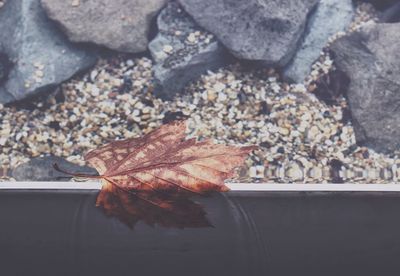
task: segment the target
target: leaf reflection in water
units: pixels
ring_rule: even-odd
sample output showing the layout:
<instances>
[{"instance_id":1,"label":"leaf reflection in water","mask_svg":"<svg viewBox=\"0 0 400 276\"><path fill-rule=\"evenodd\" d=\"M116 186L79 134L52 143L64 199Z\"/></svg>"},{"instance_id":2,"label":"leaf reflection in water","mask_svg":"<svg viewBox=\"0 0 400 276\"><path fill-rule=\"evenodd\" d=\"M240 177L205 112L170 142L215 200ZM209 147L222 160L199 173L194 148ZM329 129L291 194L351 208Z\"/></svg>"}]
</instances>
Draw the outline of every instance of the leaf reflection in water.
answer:
<instances>
[{"instance_id":1,"label":"leaf reflection in water","mask_svg":"<svg viewBox=\"0 0 400 276\"><path fill-rule=\"evenodd\" d=\"M151 226L159 225L163 227L172 228L196 228L213 227L206 217L206 213L200 204L193 202L189 197L193 194L184 191L180 192L169 193L153 191L130 191L124 190L117 186L110 183L106 183L97 198L96 205L104 210L106 215L115 217L132 229L140 220Z\"/></svg>"}]
</instances>

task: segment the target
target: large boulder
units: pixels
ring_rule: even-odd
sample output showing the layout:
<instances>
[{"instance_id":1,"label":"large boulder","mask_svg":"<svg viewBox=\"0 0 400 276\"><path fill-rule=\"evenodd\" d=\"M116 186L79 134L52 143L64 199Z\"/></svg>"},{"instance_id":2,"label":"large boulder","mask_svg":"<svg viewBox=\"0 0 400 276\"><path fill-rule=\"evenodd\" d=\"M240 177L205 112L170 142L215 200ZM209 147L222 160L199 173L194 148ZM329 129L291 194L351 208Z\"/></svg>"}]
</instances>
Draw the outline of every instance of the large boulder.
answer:
<instances>
[{"instance_id":1,"label":"large boulder","mask_svg":"<svg viewBox=\"0 0 400 276\"><path fill-rule=\"evenodd\" d=\"M148 38L151 22L153 18L165 4L167 0L96 0L74 1L71 5L71 1L59 0L41 0L43 6L47 12L48 16L60 24L62 28L71 40L75 42L90 42L107 47L114 50L133 53L142 52L147 50Z\"/></svg>"},{"instance_id":2,"label":"large boulder","mask_svg":"<svg viewBox=\"0 0 400 276\"><path fill-rule=\"evenodd\" d=\"M0 85L7 79L9 71L10 71L12 65L11 62L6 54L2 53L0 53Z\"/></svg>"},{"instance_id":3,"label":"large boulder","mask_svg":"<svg viewBox=\"0 0 400 276\"><path fill-rule=\"evenodd\" d=\"M352 0L321 0L315 12L310 19L305 37L305 38L291 63L285 70L284 74L286 78L295 82L299 83L303 82L310 72L312 64L318 59L322 50L329 43L329 38L339 32L345 31L350 25L353 19L355 12Z\"/></svg>"},{"instance_id":4,"label":"large boulder","mask_svg":"<svg viewBox=\"0 0 400 276\"><path fill-rule=\"evenodd\" d=\"M5 2L4 6L0 10L0 26L2 26L0 34L0 51L7 55L13 64L6 81L0 87L0 103L7 103L26 98L51 88L68 79L76 73L95 64L96 60L95 55L72 44L67 40L47 17L38 0L13 0Z\"/></svg>"},{"instance_id":5,"label":"large boulder","mask_svg":"<svg viewBox=\"0 0 400 276\"><path fill-rule=\"evenodd\" d=\"M397 1L388 7L382 12L380 16L380 20L383 22L389 23L393 23L400 22L400 1Z\"/></svg>"},{"instance_id":6,"label":"large boulder","mask_svg":"<svg viewBox=\"0 0 400 276\"><path fill-rule=\"evenodd\" d=\"M361 2L365 2L370 3L376 7L377 9L382 10L386 9L399 2L400 2L400 0L361 0ZM355 2L356 2L356 0L352 0Z\"/></svg>"},{"instance_id":7,"label":"large boulder","mask_svg":"<svg viewBox=\"0 0 400 276\"><path fill-rule=\"evenodd\" d=\"M179 0L185 9L195 20L201 26L215 35L230 51L235 56L242 59L261 61L265 64L279 66L283 67L290 61L297 49L299 43L302 39L309 15L312 12L319 0L290 0L286 1L278 0L250 0L246 1L228 0Z\"/></svg>"},{"instance_id":8,"label":"large boulder","mask_svg":"<svg viewBox=\"0 0 400 276\"><path fill-rule=\"evenodd\" d=\"M159 33L149 45L150 51L155 63L154 70L154 75L156 82L156 91L158 95L169 97L180 91L187 83L195 79L208 70L216 69L226 64L226 52L223 46L217 41L213 35L205 31L195 23L192 19L186 12L182 10L178 3L171 1L158 17L157 22Z\"/></svg>"},{"instance_id":9,"label":"large boulder","mask_svg":"<svg viewBox=\"0 0 400 276\"><path fill-rule=\"evenodd\" d=\"M366 25L358 32L353 33L336 41L331 47L334 53L337 69L345 73L351 81L347 95L353 119L357 142L382 152L391 152L400 149L400 76L400 23L390 24L379 24L371 23Z\"/></svg>"}]
</instances>

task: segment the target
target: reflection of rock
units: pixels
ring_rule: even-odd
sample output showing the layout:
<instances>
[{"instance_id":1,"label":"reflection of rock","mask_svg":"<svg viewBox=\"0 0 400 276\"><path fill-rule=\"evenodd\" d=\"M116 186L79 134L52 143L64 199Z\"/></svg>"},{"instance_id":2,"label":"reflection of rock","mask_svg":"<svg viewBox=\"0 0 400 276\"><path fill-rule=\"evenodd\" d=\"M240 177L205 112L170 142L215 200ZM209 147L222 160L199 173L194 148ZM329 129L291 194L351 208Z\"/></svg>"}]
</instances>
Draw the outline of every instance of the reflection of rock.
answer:
<instances>
[{"instance_id":1,"label":"reflection of rock","mask_svg":"<svg viewBox=\"0 0 400 276\"><path fill-rule=\"evenodd\" d=\"M131 228L135 226L137 222L142 221L151 226L157 225L170 228L195 228L210 227L211 225L207 219L206 214L202 207L189 199L190 194L177 192L167 193L152 191L126 191L119 188L112 184L106 183L98 195L96 205L102 208L106 215L115 217Z\"/></svg>"},{"instance_id":2,"label":"reflection of rock","mask_svg":"<svg viewBox=\"0 0 400 276\"><path fill-rule=\"evenodd\" d=\"M386 24L376 24L372 23L364 26L361 31L342 38L335 42L330 49L334 51L336 67L347 75L350 80L347 96L353 119L357 143L368 146L378 151L391 152L400 148L400 82L399 78L400 72L400 53L399 49L400 37L400 23Z\"/></svg>"},{"instance_id":3,"label":"reflection of rock","mask_svg":"<svg viewBox=\"0 0 400 276\"><path fill-rule=\"evenodd\" d=\"M4 6L0 9L0 26L2 26L0 33L0 51L5 53L14 64L8 75L7 81L0 87L0 103L6 103L23 99L36 94L50 89L73 76L77 72L93 65L96 61L96 57L92 53L85 51L70 43L59 31L51 21L47 19L46 15L40 5L39 0L12 0L6 2Z\"/></svg>"},{"instance_id":4,"label":"reflection of rock","mask_svg":"<svg viewBox=\"0 0 400 276\"><path fill-rule=\"evenodd\" d=\"M216 69L224 65L226 61L226 54L222 45L209 33L200 28L181 8L177 3L171 1L158 17L157 23L159 32L155 39L149 44L149 48L155 62L154 71L155 78L161 93L170 96L178 92L188 83L207 71Z\"/></svg>"},{"instance_id":5,"label":"reflection of rock","mask_svg":"<svg viewBox=\"0 0 400 276\"><path fill-rule=\"evenodd\" d=\"M71 40L77 42L92 42L119 51L136 53L145 51L147 48L150 25L153 18L164 5L167 0L88 0L82 1L74 7L71 6L71 1L59 0L41 0L42 4L50 18L58 22Z\"/></svg>"},{"instance_id":6,"label":"reflection of rock","mask_svg":"<svg viewBox=\"0 0 400 276\"><path fill-rule=\"evenodd\" d=\"M72 177L58 171L53 168L53 164L57 163L60 167L66 170L73 171L77 173L82 173L94 175L97 175L97 171L89 167L84 167L71 163L60 157L53 156L43 157L34 158L28 162L20 165L13 170L12 175L17 181L64 181Z\"/></svg>"},{"instance_id":7,"label":"reflection of rock","mask_svg":"<svg viewBox=\"0 0 400 276\"><path fill-rule=\"evenodd\" d=\"M215 35L236 57L249 60L263 61L268 64L283 66L287 64L293 56L303 35L307 22L308 16L318 2L318 0L291 0L287 1L277 0L250 0L246 1L230 0L179 0L183 7L194 19L197 23Z\"/></svg>"},{"instance_id":8,"label":"reflection of rock","mask_svg":"<svg viewBox=\"0 0 400 276\"><path fill-rule=\"evenodd\" d=\"M330 37L339 32L346 30L352 21L354 14L354 10L352 0L321 0L315 12L310 19L307 32L304 40L291 63L285 71L285 77L295 82L299 83L303 82L310 72L312 64L318 59L322 50L327 44Z\"/></svg>"}]
</instances>

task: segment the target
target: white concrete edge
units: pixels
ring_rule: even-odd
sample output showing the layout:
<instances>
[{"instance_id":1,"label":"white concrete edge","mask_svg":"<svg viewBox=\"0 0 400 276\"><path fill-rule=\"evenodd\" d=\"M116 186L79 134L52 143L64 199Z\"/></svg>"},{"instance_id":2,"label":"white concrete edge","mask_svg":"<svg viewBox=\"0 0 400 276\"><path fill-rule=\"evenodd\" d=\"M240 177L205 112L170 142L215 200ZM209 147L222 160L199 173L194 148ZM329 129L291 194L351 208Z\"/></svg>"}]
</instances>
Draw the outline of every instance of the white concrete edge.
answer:
<instances>
[{"instance_id":1,"label":"white concrete edge","mask_svg":"<svg viewBox=\"0 0 400 276\"><path fill-rule=\"evenodd\" d=\"M400 192L400 184L287 184L265 183L225 183L232 191L267 191L288 192L292 191L297 192L305 191L326 192ZM97 190L101 189L101 183L92 181L90 182L0 182L0 190L27 190L25 189L34 190Z\"/></svg>"}]
</instances>

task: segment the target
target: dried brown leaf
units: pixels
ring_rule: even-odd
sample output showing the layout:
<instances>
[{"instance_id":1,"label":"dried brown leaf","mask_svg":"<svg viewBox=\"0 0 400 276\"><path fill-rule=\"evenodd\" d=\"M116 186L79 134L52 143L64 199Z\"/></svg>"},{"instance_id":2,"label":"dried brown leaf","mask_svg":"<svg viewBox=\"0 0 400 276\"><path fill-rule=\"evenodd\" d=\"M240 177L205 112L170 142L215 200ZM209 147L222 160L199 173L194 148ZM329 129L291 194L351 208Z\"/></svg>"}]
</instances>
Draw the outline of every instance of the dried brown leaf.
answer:
<instances>
[{"instance_id":1,"label":"dried brown leaf","mask_svg":"<svg viewBox=\"0 0 400 276\"><path fill-rule=\"evenodd\" d=\"M208 140L199 142L194 139L185 140L186 121L177 121L165 125L140 138L136 138L112 142L90 152L85 156L85 160L92 166L98 170L101 179L106 183L111 183L125 190L156 191L176 191L185 190L197 193L212 191L225 191L229 189L224 185L224 180L233 177L235 168L240 166L250 152L257 148L253 146L241 147L214 144Z\"/></svg>"},{"instance_id":2,"label":"dried brown leaf","mask_svg":"<svg viewBox=\"0 0 400 276\"><path fill-rule=\"evenodd\" d=\"M186 121L175 121L159 128L140 138L135 138L112 142L89 152L84 159L99 172L99 176L92 176L80 174L71 174L80 177L86 177L102 179L103 187L97 198L97 205L103 208L106 214L117 217L132 228L138 220L142 220L151 226L157 224L168 227L203 227L210 226L200 205L193 202L188 198L194 194L203 194L214 191L228 191L223 181L234 176L235 168L241 165L250 152L258 147L253 146L241 147L213 144L210 140L198 141L194 138L186 140ZM60 169L55 165L56 170L68 173Z\"/></svg>"}]
</instances>

